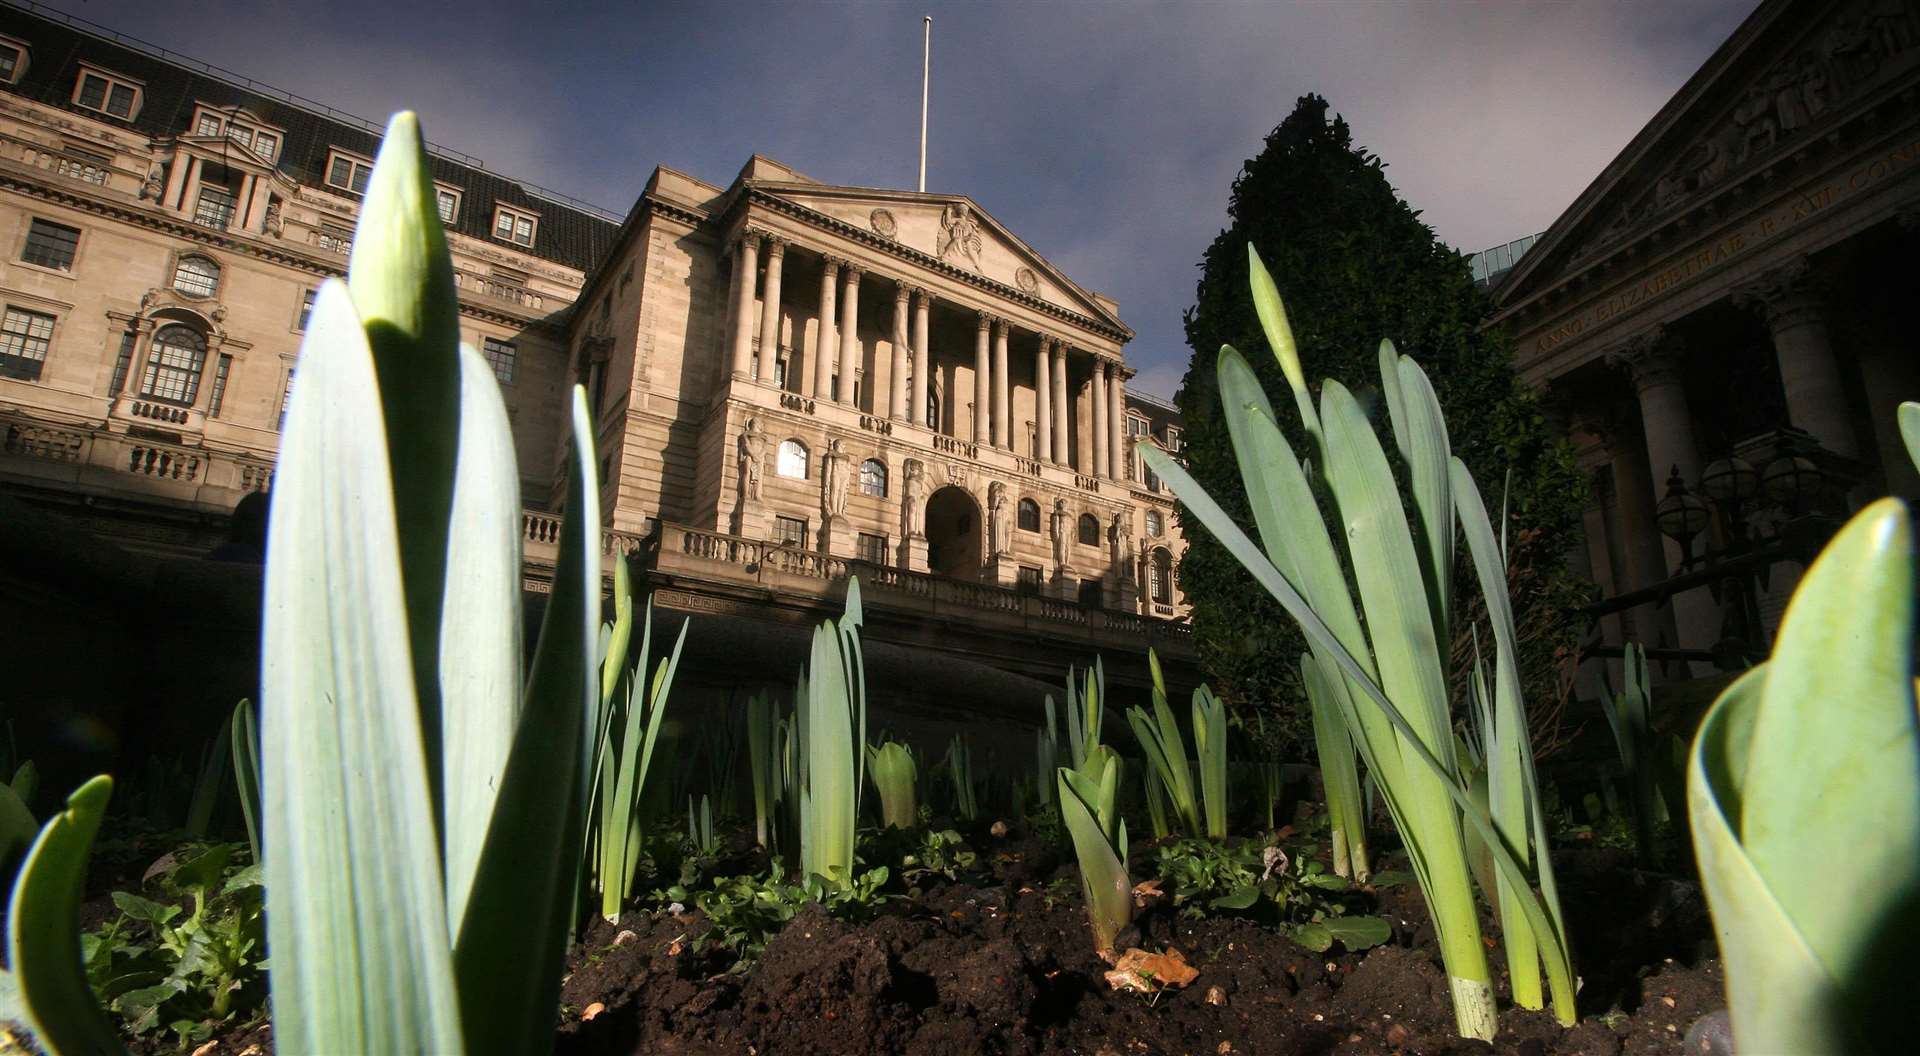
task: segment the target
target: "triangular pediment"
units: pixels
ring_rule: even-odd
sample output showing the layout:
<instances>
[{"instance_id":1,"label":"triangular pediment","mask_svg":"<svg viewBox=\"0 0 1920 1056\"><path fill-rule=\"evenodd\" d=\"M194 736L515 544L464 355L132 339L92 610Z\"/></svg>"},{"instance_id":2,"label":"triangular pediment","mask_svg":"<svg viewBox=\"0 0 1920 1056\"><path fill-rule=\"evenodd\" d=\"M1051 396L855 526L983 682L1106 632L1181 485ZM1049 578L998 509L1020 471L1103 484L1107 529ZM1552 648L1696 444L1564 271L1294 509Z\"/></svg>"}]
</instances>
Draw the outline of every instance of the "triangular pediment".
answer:
<instances>
[{"instance_id":1,"label":"triangular pediment","mask_svg":"<svg viewBox=\"0 0 1920 1056\"><path fill-rule=\"evenodd\" d=\"M1551 290L1579 271L1674 224L1705 221L1750 207L1742 185L1822 140L1885 94L1908 82L1920 59L1920 23L1909 7L1856 0L1833 4L1764 0L1528 251L1495 291L1504 308Z\"/></svg>"},{"instance_id":2,"label":"triangular pediment","mask_svg":"<svg viewBox=\"0 0 1920 1056\"><path fill-rule=\"evenodd\" d=\"M1126 329L1110 302L1081 287L967 197L800 183L758 183L755 188L792 204L928 256L964 272L1005 286L1116 329Z\"/></svg>"}]
</instances>

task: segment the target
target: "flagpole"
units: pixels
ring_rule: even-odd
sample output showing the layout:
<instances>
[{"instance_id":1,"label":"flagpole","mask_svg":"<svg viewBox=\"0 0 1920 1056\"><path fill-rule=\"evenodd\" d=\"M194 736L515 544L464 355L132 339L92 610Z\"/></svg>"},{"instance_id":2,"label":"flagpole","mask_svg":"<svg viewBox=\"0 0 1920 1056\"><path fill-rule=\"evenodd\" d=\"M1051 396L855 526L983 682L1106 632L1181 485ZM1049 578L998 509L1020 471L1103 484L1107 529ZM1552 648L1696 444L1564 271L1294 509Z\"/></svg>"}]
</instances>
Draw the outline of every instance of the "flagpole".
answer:
<instances>
[{"instance_id":1,"label":"flagpole","mask_svg":"<svg viewBox=\"0 0 1920 1056\"><path fill-rule=\"evenodd\" d=\"M919 155L919 175L918 188L923 194L926 189L926 157L928 106L930 79L930 40L932 17L928 15L924 17L923 34L923 76Z\"/></svg>"}]
</instances>

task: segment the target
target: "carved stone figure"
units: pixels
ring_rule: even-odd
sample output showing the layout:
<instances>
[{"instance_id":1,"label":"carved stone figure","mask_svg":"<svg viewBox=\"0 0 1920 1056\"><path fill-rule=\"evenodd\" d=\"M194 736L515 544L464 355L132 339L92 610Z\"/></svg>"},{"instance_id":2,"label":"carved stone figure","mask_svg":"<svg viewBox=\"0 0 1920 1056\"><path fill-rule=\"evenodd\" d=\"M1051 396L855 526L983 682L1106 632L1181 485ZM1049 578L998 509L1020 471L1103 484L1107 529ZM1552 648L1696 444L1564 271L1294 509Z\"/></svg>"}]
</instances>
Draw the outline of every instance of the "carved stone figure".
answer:
<instances>
[{"instance_id":1,"label":"carved stone figure","mask_svg":"<svg viewBox=\"0 0 1920 1056\"><path fill-rule=\"evenodd\" d=\"M740 439L740 473L742 502L758 502L761 497L761 477L765 458L766 436L760 431L756 418L749 418Z\"/></svg>"},{"instance_id":2,"label":"carved stone figure","mask_svg":"<svg viewBox=\"0 0 1920 1056\"><path fill-rule=\"evenodd\" d=\"M897 232L897 222L891 211L885 208L875 208L870 213L870 227L874 232L887 239L895 239Z\"/></svg>"},{"instance_id":3,"label":"carved stone figure","mask_svg":"<svg viewBox=\"0 0 1920 1056\"><path fill-rule=\"evenodd\" d=\"M1915 44L1914 16L1905 0L1873 0L1868 6L1866 17L1868 29L1872 40L1886 56L1894 56Z\"/></svg>"},{"instance_id":4,"label":"carved stone figure","mask_svg":"<svg viewBox=\"0 0 1920 1056\"><path fill-rule=\"evenodd\" d=\"M1748 96L1734 111L1734 120L1741 128L1746 152L1750 153L1755 149L1763 150L1772 147L1777 139L1778 128L1770 93L1758 83L1750 87Z\"/></svg>"},{"instance_id":5,"label":"carved stone figure","mask_svg":"<svg viewBox=\"0 0 1920 1056\"><path fill-rule=\"evenodd\" d=\"M283 223L280 203L276 200L269 202L264 215L264 228L267 234L274 237L281 237L283 230Z\"/></svg>"},{"instance_id":6,"label":"carved stone figure","mask_svg":"<svg viewBox=\"0 0 1920 1056\"><path fill-rule=\"evenodd\" d=\"M990 484L988 506L989 558L1002 556L1010 551L1010 518L1007 490L1005 483L995 481Z\"/></svg>"},{"instance_id":7,"label":"carved stone figure","mask_svg":"<svg viewBox=\"0 0 1920 1056\"><path fill-rule=\"evenodd\" d=\"M1664 209L1686 195L1686 182L1684 176L1676 170L1670 170L1662 175L1655 184L1654 201L1657 208Z\"/></svg>"},{"instance_id":8,"label":"carved stone figure","mask_svg":"<svg viewBox=\"0 0 1920 1056\"><path fill-rule=\"evenodd\" d=\"M1015 284L1023 292L1031 296L1039 296L1039 284L1037 274L1030 268L1023 266L1015 271Z\"/></svg>"},{"instance_id":9,"label":"carved stone figure","mask_svg":"<svg viewBox=\"0 0 1920 1056\"><path fill-rule=\"evenodd\" d=\"M1810 118L1816 118L1829 107L1829 80L1826 70L1809 55L1802 59L1802 66L1799 76L1799 89L1803 105Z\"/></svg>"},{"instance_id":10,"label":"carved stone figure","mask_svg":"<svg viewBox=\"0 0 1920 1056\"><path fill-rule=\"evenodd\" d=\"M828 517L840 517L846 513L851 459L841 450L841 439L835 438L829 442L828 450L823 458L822 477L822 510Z\"/></svg>"},{"instance_id":11,"label":"carved stone figure","mask_svg":"<svg viewBox=\"0 0 1920 1056\"><path fill-rule=\"evenodd\" d=\"M1780 134L1787 135L1797 133L1808 124L1809 118L1798 78L1789 65L1783 65L1775 73L1771 81L1771 87L1775 102L1775 116Z\"/></svg>"},{"instance_id":12,"label":"carved stone figure","mask_svg":"<svg viewBox=\"0 0 1920 1056\"><path fill-rule=\"evenodd\" d=\"M1741 127L1730 120L1709 137L1703 145L1703 161L1696 175L1696 186L1705 188L1725 177L1731 169L1744 158L1745 140Z\"/></svg>"},{"instance_id":13,"label":"carved stone figure","mask_svg":"<svg viewBox=\"0 0 1920 1056\"><path fill-rule=\"evenodd\" d=\"M1056 499L1050 521L1054 563L1056 569L1069 567L1068 557L1072 527L1064 499Z\"/></svg>"},{"instance_id":14,"label":"carved stone figure","mask_svg":"<svg viewBox=\"0 0 1920 1056\"><path fill-rule=\"evenodd\" d=\"M1134 576L1133 543L1126 513L1116 513L1112 519L1108 531L1111 553L1111 561L1122 582L1133 582Z\"/></svg>"},{"instance_id":15,"label":"carved stone figure","mask_svg":"<svg viewBox=\"0 0 1920 1056\"><path fill-rule=\"evenodd\" d=\"M978 223L972 219L969 208L963 204L956 203L948 206L941 212L942 235L937 255L941 260L969 266L976 272L982 270L981 256L983 242Z\"/></svg>"},{"instance_id":16,"label":"carved stone figure","mask_svg":"<svg viewBox=\"0 0 1920 1056\"><path fill-rule=\"evenodd\" d=\"M163 182L161 170L157 167L150 170L139 192L139 197L144 200L158 201L163 193Z\"/></svg>"},{"instance_id":17,"label":"carved stone figure","mask_svg":"<svg viewBox=\"0 0 1920 1056\"><path fill-rule=\"evenodd\" d=\"M1838 88L1843 92L1850 92L1873 78L1877 68L1877 60L1869 48L1866 33L1851 19L1843 16L1834 22L1822 42L1821 48L1838 82Z\"/></svg>"},{"instance_id":18,"label":"carved stone figure","mask_svg":"<svg viewBox=\"0 0 1920 1056\"><path fill-rule=\"evenodd\" d=\"M906 459L904 465L905 484L903 490L902 518L903 534L909 538L925 538L925 508L927 496L927 484L924 464L919 459Z\"/></svg>"}]
</instances>

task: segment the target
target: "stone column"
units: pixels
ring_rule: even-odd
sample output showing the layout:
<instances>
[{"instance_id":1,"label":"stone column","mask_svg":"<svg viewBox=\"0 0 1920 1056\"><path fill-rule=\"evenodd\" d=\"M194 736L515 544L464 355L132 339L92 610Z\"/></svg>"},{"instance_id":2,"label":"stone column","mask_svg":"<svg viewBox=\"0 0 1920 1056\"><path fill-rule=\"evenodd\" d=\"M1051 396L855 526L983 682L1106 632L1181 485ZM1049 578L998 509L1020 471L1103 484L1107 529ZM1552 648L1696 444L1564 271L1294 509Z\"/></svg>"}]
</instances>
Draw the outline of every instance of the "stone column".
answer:
<instances>
[{"instance_id":1,"label":"stone column","mask_svg":"<svg viewBox=\"0 0 1920 1056\"><path fill-rule=\"evenodd\" d=\"M1096 359L1091 379L1092 428L1092 474L1097 477L1106 477L1110 475L1108 406L1107 383L1107 362L1103 359Z\"/></svg>"},{"instance_id":2,"label":"stone column","mask_svg":"<svg viewBox=\"0 0 1920 1056\"><path fill-rule=\"evenodd\" d=\"M753 302L758 262L758 251L761 238L759 232L745 231L740 236L735 253L735 269L731 319L732 371L734 378L747 379L752 371Z\"/></svg>"},{"instance_id":3,"label":"stone column","mask_svg":"<svg viewBox=\"0 0 1920 1056\"><path fill-rule=\"evenodd\" d=\"M823 261L817 334L811 384L808 394L818 400L830 400L832 396L833 375L836 358L837 334L834 321L838 275L841 262L837 257L825 256Z\"/></svg>"},{"instance_id":4,"label":"stone column","mask_svg":"<svg viewBox=\"0 0 1920 1056\"><path fill-rule=\"evenodd\" d=\"M850 405L853 401L853 378L860 363L860 349L858 335L858 302L862 269L851 262L845 262L841 272L842 289L839 306L841 320L838 333L839 350L838 373L840 380L834 402ZM833 391L834 383L829 375L829 392Z\"/></svg>"},{"instance_id":5,"label":"stone column","mask_svg":"<svg viewBox=\"0 0 1920 1056\"><path fill-rule=\"evenodd\" d=\"M1005 450L1011 448L1011 436L1008 361L1009 322L1001 318L995 323L992 371L992 442L995 447Z\"/></svg>"},{"instance_id":6,"label":"stone column","mask_svg":"<svg viewBox=\"0 0 1920 1056\"><path fill-rule=\"evenodd\" d=\"M1054 445L1053 458L1056 463L1063 466L1069 466L1071 456L1069 410L1069 402L1067 396L1067 368L1068 347L1064 343L1057 345L1052 364L1052 381Z\"/></svg>"},{"instance_id":7,"label":"stone column","mask_svg":"<svg viewBox=\"0 0 1920 1056\"><path fill-rule=\"evenodd\" d=\"M1109 402L1108 419L1110 453L1109 460L1113 480L1126 481L1134 453L1126 442L1125 421L1124 373L1120 364L1114 363L1109 383Z\"/></svg>"},{"instance_id":8,"label":"stone column","mask_svg":"<svg viewBox=\"0 0 1920 1056\"><path fill-rule=\"evenodd\" d=\"M1659 534L1654 508L1664 496L1665 482L1675 468L1690 487L1698 485L1701 467L1680 371L1682 345L1660 327L1654 327L1607 351L1608 360L1629 370L1639 401L1650 479L1644 483L1645 512L1633 514L1642 528L1628 521L1629 498L1625 487L1621 487L1620 508L1623 523L1629 533L1645 532L1664 541L1667 575L1678 573L1684 555L1678 543ZM1705 587L1689 590L1672 598L1678 647L1694 649L1711 648L1720 638L1720 613L1710 593ZM1710 664L1693 664L1695 675L1711 673Z\"/></svg>"},{"instance_id":9,"label":"stone column","mask_svg":"<svg viewBox=\"0 0 1920 1056\"><path fill-rule=\"evenodd\" d=\"M909 421L908 370L908 336L911 288L903 283L896 283L894 318L892 332L892 349L889 385L888 415L894 420Z\"/></svg>"},{"instance_id":10,"label":"stone column","mask_svg":"<svg viewBox=\"0 0 1920 1056\"><path fill-rule=\"evenodd\" d=\"M1810 434L1832 453L1856 459L1860 452L1827 325L1824 299L1805 256L1765 272L1735 291L1735 303L1760 310L1770 328L1791 423Z\"/></svg>"},{"instance_id":11,"label":"stone column","mask_svg":"<svg viewBox=\"0 0 1920 1056\"><path fill-rule=\"evenodd\" d=\"M986 311L979 311L977 319L974 377L973 439L976 444L987 445L991 443L992 431L989 336L989 331L992 318Z\"/></svg>"},{"instance_id":12,"label":"stone column","mask_svg":"<svg viewBox=\"0 0 1920 1056\"><path fill-rule=\"evenodd\" d=\"M940 423L928 420L927 399L933 367L933 358L929 340L929 318L931 298L926 289L916 288L914 292L912 388L908 420L937 432Z\"/></svg>"},{"instance_id":13,"label":"stone column","mask_svg":"<svg viewBox=\"0 0 1920 1056\"><path fill-rule=\"evenodd\" d=\"M1033 457L1039 462L1052 462L1053 443L1051 382L1052 374L1051 340L1044 335L1040 335L1037 343L1035 365L1036 417L1036 446Z\"/></svg>"},{"instance_id":14,"label":"stone column","mask_svg":"<svg viewBox=\"0 0 1920 1056\"><path fill-rule=\"evenodd\" d=\"M196 156L189 159L186 175L179 207L188 217L192 217L197 209L198 193L200 187L203 168L201 159Z\"/></svg>"},{"instance_id":15,"label":"stone column","mask_svg":"<svg viewBox=\"0 0 1920 1056\"><path fill-rule=\"evenodd\" d=\"M760 345L758 355L758 372L760 382L769 385L776 385L776 363L779 351L781 322L780 305L781 282L785 240L776 236L768 236L766 273L760 330Z\"/></svg>"}]
</instances>

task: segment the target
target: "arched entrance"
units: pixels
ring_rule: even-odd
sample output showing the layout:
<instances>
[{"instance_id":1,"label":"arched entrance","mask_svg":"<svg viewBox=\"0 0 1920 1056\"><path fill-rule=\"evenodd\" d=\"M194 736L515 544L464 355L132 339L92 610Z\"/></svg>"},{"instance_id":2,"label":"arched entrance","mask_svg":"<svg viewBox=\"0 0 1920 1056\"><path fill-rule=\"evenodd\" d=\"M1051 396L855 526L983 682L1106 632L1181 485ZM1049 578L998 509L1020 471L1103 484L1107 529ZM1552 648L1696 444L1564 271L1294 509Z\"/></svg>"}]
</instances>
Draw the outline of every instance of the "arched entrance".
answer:
<instances>
[{"instance_id":1,"label":"arched entrance","mask_svg":"<svg viewBox=\"0 0 1920 1056\"><path fill-rule=\"evenodd\" d=\"M982 519L978 504L965 489L955 486L945 486L934 492L927 501L925 527L928 544L928 568L935 574L966 580L978 580L984 560L982 541Z\"/></svg>"}]
</instances>

